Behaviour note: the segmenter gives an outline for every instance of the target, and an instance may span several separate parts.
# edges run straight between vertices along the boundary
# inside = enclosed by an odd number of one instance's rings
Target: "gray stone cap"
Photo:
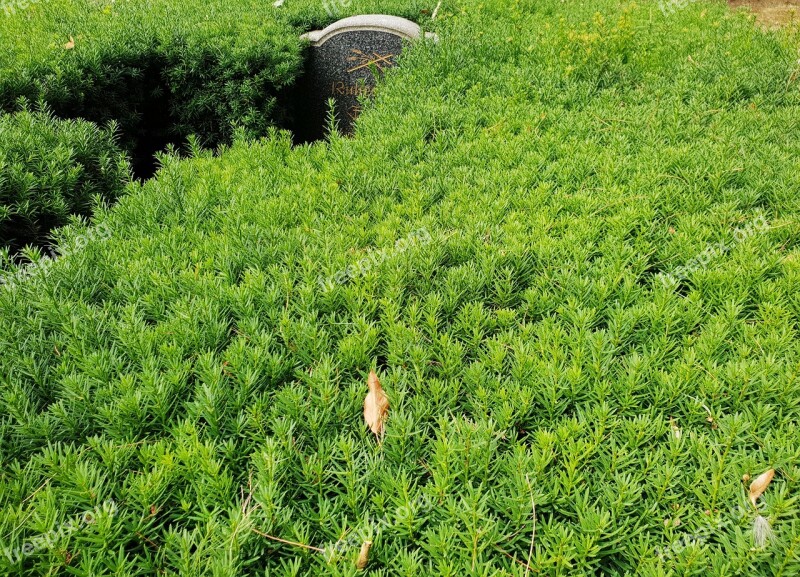
[[[345,18],[333,23],[324,29],[303,34],[300,38],[308,40],[315,46],[320,46],[331,38],[343,33],[358,31],[373,31],[389,33],[410,40],[421,38],[421,29],[417,24],[411,21],[397,16],[373,14],[374,15],[359,15]],[[429,39],[438,40],[437,36],[432,33],[426,33],[425,37]]]

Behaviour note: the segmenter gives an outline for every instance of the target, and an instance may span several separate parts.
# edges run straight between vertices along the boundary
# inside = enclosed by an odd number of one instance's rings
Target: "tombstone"
[[[300,37],[311,42],[310,56],[307,62],[305,87],[307,107],[305,118],[307,134],[304,141],[323,137],[328,113],[328,100],[332,97],[335,101],[334,109],[339,129],[342,133],[350,133],[360,111],[359,96],[373,96],[376,83],[375,73],[379,75],[394,65],[405,43],[423,37],[418,24],[400,17],[384,15],[360,15],[339,20],[322,30],[310,32]],[[433,33],[427,33],[426,38],[437,39]]]

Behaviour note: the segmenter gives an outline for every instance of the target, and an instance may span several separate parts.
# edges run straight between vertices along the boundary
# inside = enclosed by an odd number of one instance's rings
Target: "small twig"
[[[517,563],[527,568],[526,571],[526,575],[528,571],[528,570],[532,569],[529,565],[517,559],[508,553],[504,551],[500,550],[501,553],[505,556]]]
[[[27,501],[31,499],[39,493],[52,479],[48,478],[32,493],[22,501],[23,504],[27,502]]]
[[[703,407],[707,413],[707,416],[713,418],[713,414],[711,410],[703,403],[697,398],[692,396],[688,396]],[[703,366],[702,368],[708,372]],[[711,375],[712,377],[713,379],[713,375]]]
[[[530,481],[528,476],[526,473],[526,483],[530,492],[533,515],[533,524],[532,535],[530,544],[529,553],[526,566],[525,577],[528,577],[531,566],[530,566],[532,557],[534,552],[535,535],[536,527],[536,512],[534,496]]]
[[[256,504],[252,509],[248,508],[252,499],[253,488],[252,483],[252,470],[250,470],[248,478],[248,494],[246,498],[244,498],[244,491],[243,487],[240,487],[240,492],[243,500],[242,507],[242,511],[243,517],[248,517],[252,512],[260,507],[260,504]]]
[[[10,539],[13,534],[17,531],[24,525],[26,521],[32,517],[34,512],[32,509],[21,522],[17,525],[14,528],[7,536],[3,538],[3,541]],[[52,479],[48,478],[36,489],[29,496],[22,500],[21,504],[25,503],[34,497],[44,488],[45,488]]]
[[[439,0],[439,1],[436,7],[433,12],[433,13],[431,17],[432,20],[436,20],[435,19],[442,4],[442,0]]]
[[[244,488],[240,486],[240,492],[242,500],[242,505],[241,509],[242,517],[242,524],[238,524],[231,536],[230,540],[232,545],[240,530],[245,530],[250,521],[252,514],[260,508],[262,504],[258,503],[251,505],[253,495],[252,470],[250,470],[248,476],[248,493],[246,498],[244,494]]]
[[[326,551],[323,549],[300,543],[282,539],[277,537],[272,536],[259,531],[254,528],[253,527],[252,531],[257,534],[265,538],[278,542],[285,544],[303,548],[321,553]]]
[[[135,534],[136,535],[141,539],[146,542],[153,548],[157,550],[159,549],[158,545],[153,541],[144,535],[140,532],[136,531]]]

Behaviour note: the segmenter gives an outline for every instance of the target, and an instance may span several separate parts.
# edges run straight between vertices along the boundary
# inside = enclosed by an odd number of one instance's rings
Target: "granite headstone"
[[[307,33],[301,37],[311,42],[311,52],[307,66],[308,114],[307,122],[323,130],[328,110],[328,100],[334,98],[335,104],[334,109],[339,129],[343,133],[351,133],[353,123],[360,111],[359,96],[370,96],[374,93],[376,82],[375,74],[379,75],[394,65],[405,43],[423,37],[417,23],[396,16],[380,15],[360,15],[339,20],[322,30]],[[428,33],[427,38],[436,39],[435,35]]]

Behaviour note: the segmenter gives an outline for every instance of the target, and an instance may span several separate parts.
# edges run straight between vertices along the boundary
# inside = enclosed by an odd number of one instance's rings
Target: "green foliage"
[[[275,19],[272,4],[255,0],[174,2],[155,3],[132,1],[113,2],[45,0],[4,19],[0,44],[0,110],[10,110],[19,97],[45,101],[59,117],[80,117],[100,123],[118,121],[128,149],[143,138],[181,140],[194,133],[210,146],[231,140],[234,126],[241,126],[260,136],[280,118],[281,111],[275,110],[278,91],[292,82],[301,68],[299,33]],[[65,48],[71,37],[75,47]]]
[[[1,569],[10,575],[353,575],[360,542],[373,537],[370,575],[524,575],[536,505],[533,575],[795,575],[799,570],[800,298],[800,99],[795,36],[758,32],[747,18],[727,15],[725,6],[695,3],[667,18],[653,5],[621,7],[611,0],[576,3],[538,1],[444,3],[435,27],[441,42],[409,49],[364,109],[355,136],[293,149],[288,134],[272,132],[260,142],[239,141],[216,156],[198,149],[190,160],[165,155],[158,178],[132,187],[113,209],[100,209],[95,225],[111,231],[0,291],[0,539],[13,549],[110,500],[118,509]],[[743,474],[757,475],[771,466],[778,471],[759,508],[775,532],[766,548],[754,548]],[[386,438],[380,447],[362,423],[361,406],[372,367],[392,400]],[[676,282],[665,276],[721,241],[732,248]],[[324,282],[378,252],[380,261],[339,283]],[[75,222],[58,233],[68,246],[92,231]],[[737,242],[734,231],[764,216],[770,226]],[[396,242],[423,228],[432,239],[395,250]],[[252,530],[327,550],[327,555],[263,538]]]
[[[130,178],[130,167],[124,154],[116,143],[116,128],[113,124],[106,129],[98,129],[94,124],[83,121],[66,121],[54,119],[49,112],[34,112],[23,110],[13,114],[0,116],[0,245],[15,252],[28,244],[41,246],[48,242],[48,235],[53,228],[67,224],[72,215],[89,216],[95,202],[111,202],[117,198]]]

